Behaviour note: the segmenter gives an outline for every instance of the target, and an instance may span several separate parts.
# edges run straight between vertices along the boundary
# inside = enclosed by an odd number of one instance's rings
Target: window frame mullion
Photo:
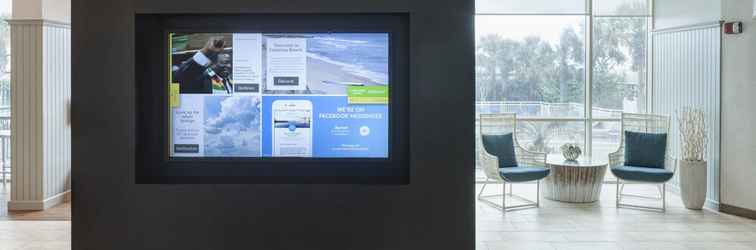
[[[586,70],[585,75],[584,94],[585,98],[584,103],[585,108],[584,110],[585,148],[585,152],[589,159],[593,154],[592,139],[592,124],[593,120],[592,107],[592,88],[593,84],[592,80],[593,72],[593,29],[594,31],[593,22],[593,0],[585,0],[586,11],[587,15],[586,19],[585,44],[585,65]]]

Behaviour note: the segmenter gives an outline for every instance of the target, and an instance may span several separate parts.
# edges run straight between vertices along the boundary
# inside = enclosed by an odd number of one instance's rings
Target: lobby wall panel
[[[67,192],[70,188],[70,169],[71,165],[70,148],[71,127],[68,119],[70,102],[70,29],[69,25],[53,24],[48,24],[43,27],[44,36],[43,45],[43,54],[45,58],[43,65],[43,90],[44,120],[43,128],[45,136],[43,141],[44,149],[44,198],[49,199]]]
[[[12,167],[11,202],[9,206],[13,208],[21,208],[28,203],[42,200],[43,194],[41,189],[42,179],[42,132],[42,106],[43,98],[40,90],[42,89],[43,56],[41,52],[43,27],[42,22],[11,22],[11,50],[14,54],[11,63],[13,69],[17,69],[11,75],[11,85],[12,96],[21,98],[12,98],[11,111],[11,138],[11,151]]]
[[[219,0],[211,2],[194,0],[139,1],[135,0],[73,0],[72,5],[72,135],[73,249],[434,249],[474,249],[474,126],[470,121],[474,121],[474,64],[473,1],[391,0],[352,1],[346,0],[305,1],[241,0]],[[410,184],[395,186],[369,185],[328,185],[213,184],[149,185],[134,184],[135,115],[134,52],[134,13],[405,13],[409,16],[410,130]]]
[[[670,144],[671,148],[671,157],[679,158],[680,152],[680,137],[676,115],[680,108],[688,106],[698,108],[705,112],[708,146],[705,158],[708,160],[707,206],[715,209],[719,202],[720,136],[721,110],[721,41],[719,23],[713,23],[708,25],[687,27],[682,29],[657,32],[653,33],[653,112],[671,116]],[[679,185],[678,174],[670,183],[675,190]]]

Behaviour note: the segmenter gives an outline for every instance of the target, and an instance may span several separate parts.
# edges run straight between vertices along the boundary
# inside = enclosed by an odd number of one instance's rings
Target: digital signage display
[[[170,32],[169,37],[169,79],[168,84],[170,124],[169,152],[171,158],[224,157],[267,158],[285,157],[306,158],[368,158],[389,159],[389,104],[390,100],[389,33],[188,33]]]

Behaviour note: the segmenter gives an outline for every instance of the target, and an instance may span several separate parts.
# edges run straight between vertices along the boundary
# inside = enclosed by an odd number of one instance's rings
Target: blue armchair
[[[653,210],[664,212],[666,208],[666,184],[674,175],[676,168],[669,157],[669,140],[668,136],[670,125],[670,118],[666,116],[645,114],[622,113],[622,121],[621,140],[619,149],[615,152],[609,154],[609,163],[611,171],[617,179],[616,203],[617,207]],[[642,183],[656,185],[660,193],[659,197],[623,193],[624,185],[628,183]],[[655,207],[643,206],[635,204],[623,203],[623,197],[632,197],[644,199],[661,200],[661,207]]]
[[[512,113],[504,114],[481,114],[479,120],[480,145],[478,164],[482,166],[487,179],[477,197],[480,201],[504,211],[525,208],[538,207],[540,196],[540,180],[548,176],[551,170],[545,167],[546,153],[529,152],[520,146],[516,138],[516,115]],[[520,196],[512,194],[512,183],[533,182],[537,182],[537,191],[536,200],[532,201]],[[492,198],[498,198],[500,194],[492,195],[483,195],[488,183],[501,183],[503,187],[501,196],[502,204],[500,205],[492,201]],[[523,201],[525,204],[506,206],[507,197]],[[506,183],[510,183],[510,189],[507,195],[506,188]]]

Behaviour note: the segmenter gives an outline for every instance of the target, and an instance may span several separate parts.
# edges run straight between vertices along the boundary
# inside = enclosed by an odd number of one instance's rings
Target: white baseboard
[[[13,201],[8,201],[8,210],[13,211],[29,211],[44,210],[44,202],[42,201],[15,201],[11,200]]]
[[[15,211],[29,211],[44,210],[70,200],[71,192],[68,190],[41,201],[16,201],[12,200],[8,202],[8,210]]]
[[[707,210],[718,212],[719,210],[719,202],[711,199],[707,198],[705,203],[704,205],[704,209],[709,209]]]
[[[53,207],[66,201],[70,200],[70,194],[71,194],[70,190],[67,190],[44,200],[44,209],[47,209]]]

